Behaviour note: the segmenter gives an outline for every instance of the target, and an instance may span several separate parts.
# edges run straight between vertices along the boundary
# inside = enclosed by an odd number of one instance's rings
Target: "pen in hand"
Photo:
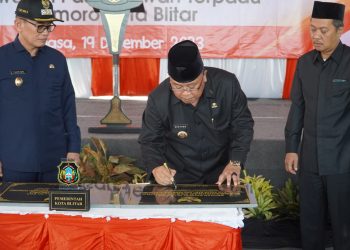
[[[172,184],[176,190],[177,188],[177,186],[175,181],[173,177],[169,167],[168,167],[167,163],[164,163],[163,165],[167,170],[168,168],[168,170],[172,177],[171,178]]]

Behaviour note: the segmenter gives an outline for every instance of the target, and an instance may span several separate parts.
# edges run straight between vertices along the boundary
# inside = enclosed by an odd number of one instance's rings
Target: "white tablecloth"
[[[163,207],[155,208],[147,208],[113,207],[112,205],[108,207],[91,207],[90,211],[86,212],[56,211],[50,211],[48,204],[42,204],[32,203],[28,204],[20,203],[0,203],[0,213],[17,214],[42,214],[47,217],[51,214],[61,214],[74,216],[79,215],[83,217],[98,218],[106,218],[108,221],[111,217],[123,219],[136,219],[159,218],[168,218],[174,221],[177,219],[187,221],[199,221],[216,223],[236,228],[240,228],[244,226],[243,220],[244,216],[241,208],[177,208],[179,207],[171,208],[161,208]]]

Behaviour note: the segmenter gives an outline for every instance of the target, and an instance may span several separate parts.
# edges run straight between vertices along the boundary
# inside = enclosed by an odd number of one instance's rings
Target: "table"
[[[110,200],[113,187],[104,185],[91,190],[92,203],[90,211],[84,212],[50,211],[46,203],[16,203],[0,202],[0,249],[135,249],[150,250],[161,249],[242,249],[241,234],[244,216],[241,208],[229,207],[161,207],[139,208],[135,206],[102,205],[94,200]]]
[[[138,249],[149,250],[162,249],[242,249],[240,230],[226,226],[214,223],[193,221],[187,222],[181,220],[161,219],[148,219],[136,220],[120,219],[115,217],[109,218],[90,218],[78,216],[30,214],[25,215],[15,214],[0,214],[0,241],[1,249],[85,249]]]

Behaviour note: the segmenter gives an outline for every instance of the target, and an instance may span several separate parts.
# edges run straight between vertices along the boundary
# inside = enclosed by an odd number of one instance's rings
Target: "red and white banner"
[[[203,57],[212,58],[296,58],[311,48],[309,36],[309,24],[310,14],[312,10],[313,0],[295,0],[291,1],[281,0],[144,0],[146,13],[131,13],[123,43],[122,57],[129,57],[157,58],[166,57],[169,47],[183,39],[191,39],[199,45]],[[51,35],[47,44],[62,51],[67,57],[94,57],[109,56],[105,35],[99,15],[83,0],[52,0],[57,17],[64,20]],[[14,11],[19,0],[0,0],[0,46],[13,40],[16,35],[13,25]],[[344,34],[342,40],[350,45],[350,34]],[[345,24],[350,21],[349,11],[347,10]],[[342,0],[343,3],[350,7],[350,0]]]

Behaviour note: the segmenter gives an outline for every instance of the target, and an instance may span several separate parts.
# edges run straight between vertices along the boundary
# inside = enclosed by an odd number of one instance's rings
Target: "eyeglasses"
[[[39,25],[31,22],[26,19],[22,18],[21,19],[25,21],[26,21],[26,22],[31,24],[35,27],[36,27],[38,33],[43,33],[46,29],[48,32],[52,32],[55,29],[56,25],[52,23],[53,24],[45,25]]]
[[[185,92],[183,91],[194,92],[199,91],[202,86],[202,85],[204,81],[204,73],[203,71],[203,75],[200,83],[198,87],[196,85],[194,86],[185,86],[177,85],[173,84],[175,85],[170,85],[171,89],[175,92]]]

